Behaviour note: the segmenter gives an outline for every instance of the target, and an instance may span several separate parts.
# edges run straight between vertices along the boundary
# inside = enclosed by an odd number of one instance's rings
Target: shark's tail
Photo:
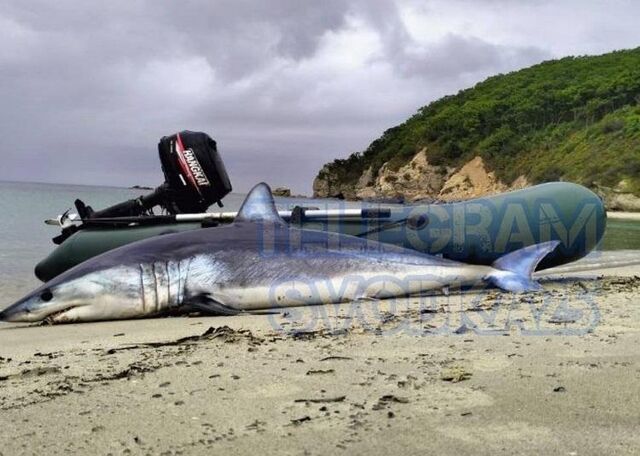
[[[496,260],[492,265],[493,270],[486,278],[487,281],[504,290],[514,292],[518,292],[537,291],[541,289],[541,285],[532,279],[532,275],[539,262],[550,253],[559,245],[560,241],[551,241],[529,246],[510,253]]]

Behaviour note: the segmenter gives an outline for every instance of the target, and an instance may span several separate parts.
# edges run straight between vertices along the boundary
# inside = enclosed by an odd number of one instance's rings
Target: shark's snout
[[[28,311],[27,311],[19,306],[20,303],[18,302],[3,309],[0,313],[0,321],[9,322],[17,322],[26,321],[26,317],[28,317]]]
[[[71,307],[63,300],[56,300],[51,290],[47,287],[42,287],[1,310],[0,313],[0,321],[10,322],[25,323],[40,321],[64,308]]]
[[[24,299],[6,307],[0,311],[0,321],[11,322],[22,322],[29,321],[30,310],[27,303]]]
[[[90,321],[111,319],[122,316],[127,317],[131,314],[138,311],[137,306],[142,302],[139,269],[117,267],[109,269],[91,270],[76,277],[62,275],[38,288],[11,305],[3,309],[0,314],[0,321],[19,323],[28,323],[42,321],[53,323],[69,323],[77,321]]]

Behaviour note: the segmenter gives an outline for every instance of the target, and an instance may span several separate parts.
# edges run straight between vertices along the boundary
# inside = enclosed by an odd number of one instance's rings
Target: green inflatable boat
[[[565,264],[585,256],[598,245],[605,231],[606,213],[601,199],[587,188],[571,183],[557,182],[534,186],[526,189],[460,202],[443,204],[403,205],[379,209],[322,211],[299,208],[280,214],[291,223],[309,229],[339,232],[406,247],[419,251],[469,263],[489,264],[506,253],[528,245],[551,240],[559,240],[562,245],[539,265],[539,269]],[[116,220],[86,221],[80,225],[47,257],[36,266],[35,273],[40,280],[47,281],[84,260],[129,243],[155,236],[189,230],[216,229],[213,225],[232,222],[233,214],[212,214],[181,214],[170,221],[156,217],[141,217],[118,224]]]

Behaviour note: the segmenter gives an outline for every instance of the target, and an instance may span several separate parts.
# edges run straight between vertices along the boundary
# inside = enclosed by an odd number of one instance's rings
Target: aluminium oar
[[[232,222],[236,217],[238,212],[214,212],[207,213],[160,215],[125,217],[91,218],[83,219],[77,214],[62,214],[55,218],[45,220],[46,224],[65,227],[78,223],[94,225],[109,224],[139,224],[188,223],[209,221]],[[300,216],[307,220],[332,220],[355,219],[384,219],[390,217],[391,211],[387,208],[367,208],[363,209],[302,209]],[[278,215],[288,221],[294,217],[297,209],[278,211]]]

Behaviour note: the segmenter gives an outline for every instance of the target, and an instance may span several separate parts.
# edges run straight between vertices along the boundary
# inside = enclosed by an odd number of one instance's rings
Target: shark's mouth
[[[57,323],[65,322],[65,320],[60,318],[60,317],[68,311],[69,311],[75,308],[77,306],[69,306],[53,313],[44,318],[45,319],[41,322],[46,325],[51,325]]]

